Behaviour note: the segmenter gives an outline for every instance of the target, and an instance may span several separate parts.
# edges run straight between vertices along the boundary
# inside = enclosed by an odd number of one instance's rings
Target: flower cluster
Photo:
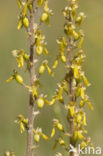
[[[52,67],[50,68],[46,59],[41,62],[37,72],[35,72],[35,66],[39,61],[40,56],[44,55],[48,55],[48,51],[46,47],[45,37],[43,33],[40,28],[41,24],[46,23],[49,27],[50,23],[50,16],[54,14],[48,7],[48,0],[26,0],[22,2],[21,0],[17,0],[18,6],[20,10],[20,14],[18,20],[18,31],[24,27],[30,40],[30,54],[23,49],[12,50],[12,55],[16,58],[18,69],[24,69],[26,64],[26,71],[30,71],[31,85],[25,84],[25,81],[19,73],[15,70],[13,70],[13,74],[11,76],[7,81],[8,82],[14,80],[29,91],[32,103],[33,105],[35,101],[35,105],[33,107],[37,105],[32,118],[34,118],[38,115],[45,104],[51,106],[57,102],[57,101],[61,103],[66,111],[66,117],[69,124],[70,128],[67,133],[62,123],[57,119],[53,119],[53,125],[51,133],[49,137],[44,134],[41,128],[33,128],[34,143],[35,142],[34,146],[29,148],[37,148],[41,137],[42,138],[47,141],[54,137],[57,129],[60,132],[56,140],[53,148],[55,149],[59,143],[68,153],[69,151],[69,145],[66,144],[64,137],[66,136],[70,140],[70,144],[75,148],[79,141],[81,148],[85,148],[87,145],[92,146],[90,137],[86,136],[87,132],[86,128],[87,124],[86,119],[85,105],[87,104],[90,110],[94,110],[88,96],[86,93],[86,89],[90,86],[90,84],[86,77],[85,73],[83,70],[82,64],[86,56],[82,48],[83,41],[85,36],[83,31],[80,27],[83,21],[86,16],[83,12],[77,12],[79,5],[79,0],[68,0],[68,6],[65,7],[62,12],[65,19],[64,28],[64,35],[57,39],[57,43],[59,47],[59,53],[56,58]],[[55,94],[50,101],[47,99],[47,95],[45,95],[39,91],[41,86],[40,82],[40,78],[46,69],[50,76],[54,76],[53,70],[55,70],[59,63],[60,60],[63,64],[65,69],[66,69],[66,73],[60,83],[57,84],[58,88],[55,93]],[[29,118],[26,119],[23,115],[18,115],[16,122],[20,127],[20,132],[22,133],[27,130],[31,128],[29,124]],[[39,9],[44,9],[39,19],[40,21],[37,23],[33,23],[32,19],[33,13],[36,14]],[[56,152],[56,156],[62,156],[61,152],[57,153]],[[35,9],[33,9],[33,3],[35,3]],[[35,59],[33,57],[35,52]],[[31,75],[33,71],[33,76]]]
[[[18,30],[25,28],[29,39],[30,37],[31,39],[31,35],[33,36],[33,47],[35,55],[35,57],[33,61],[33,64],[31,64],[30,58],[30,54],[23,49],[19,49],[15,50],[12,51],[12,55],[16,58],[18,68],[20,69],[24,69],[26,64],[26,71],[30,71],[32,65],[34,64],[36,65],[39,61],[39,59],[42,54],[47,55],[49,53],[46,47],[45,36],[44,36],[42,31],[41,31],[40,27],[42,23],[47,23],[45,24],[50,25],[50,16],[54,13],[48,7],[48,1],[46,0],[36,0],[32,2],[31,0],[26,0],[22,2],[21,0],[17,0],[17,3],[20,10],[20,14],[18,20]],[[51,68],[49,67],[47,59],[42,61],[39,68],[37,71],[33,76],[33,81],[32,85],[25,84],[24,79],[20,74],[19,76],[19,72],[15,70],[13,70],[13,74],[11,76],[7,81],[8,82],[12,82],[10,81],[14,80],[28,90],[30,94],[32,94],[33,99],[35,102],[34,108],[36,105],[39,106],[35,108],[35,112],[33,114],[33,118],[35,118],[40,112],[43,107],[44,107],[46,95],[45,95],[39,91],[40,87],[40,78],[46,69],[51,77],[52,75],[53,77],[53,73]],[[33,34],[31,34],[30,21],[31,11],[31,10],[35,1],[35,6],[34,13],[36,13],[39,9],[43,8],[42,14],[40,16],[40,22],[38,23],[33,23]],[[30,127],[29,128],[28,117],[27,119],[22,115],[18,115],[17,120],[15,121],[20,127],[20,132],[22,133],[27,130],[27,132]],[[51,138],[49,137],[48,137],[43,133],[41,128],[37,127],[36,129],[34,128],[33,127],[34,141],[36,145],[35,148],[39,142],[41,136],[44,140],[48,140]]]
[[[90,101],[88,96],[86,93],[86,88],[91,85],[90,84],[87,79],[84,70],[83,72],[82,64],[84,60],[85,56],[86,58],[84,51],[82,50],[82,46],[84,39],[84,33],[82,29],[80,29],[80,26],[86,16],[83,12],[78,13],[77,10],[79,6],[79,4],[78,0],[69,0],[68,2],[68,6],[64,7],[63,14],[65,19],[64,30],[65,36],[60,37],[57,41],[57,42],[59,46],[59,56],[58,54],[54,63],[53,68],[54,70],[57,66],[60,59],[64,65],[66,69],[66,73],[62,81],[60,82],[58,86],[58,90],[56,95],[56,99],[64,105],[64,109],[65,109],[67,113],[67,117],[66,117],[69,123],[70,127],[69,133],[64,130],[63,126],[60,122],[59,120],[55,119],[54,122],[53,130],[52,131],[54,136],[55,131],[55,127],[56,128],[65,135],[70,138],[70,143],[75,149],[77,143],[80,142],[81,148],[85,148],[87,145],[92,146],[91,140],[90,137],[86,137],[87,131],[85,128],[87,124],[86,119],[85,105],[88,104],[90,110],[93,110],[93,108]],[[56,147],[58,143],[68,152],[69,152],[69,145],[66,144],[62,134],[60,133],[59,137],[56,140],[54,147]],[[65,93],[68,98],[68,102],[66,102],[64,95]]]

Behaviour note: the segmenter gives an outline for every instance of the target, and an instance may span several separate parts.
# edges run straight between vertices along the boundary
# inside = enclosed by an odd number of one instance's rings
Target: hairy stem
[[[34,117],[34,98],[31,92],[30,94],[29,104],[28,113],[28,123],[27,138],[27,151],[26,156],[34,156],[33,143],[33,133]],[[34,61],[34,43],[33,30],[34,16],[33,1],[32,2],[32,8],[30,12],[30,85],[33,86],[34,81],[34,77],[35,73],[33,59]]]

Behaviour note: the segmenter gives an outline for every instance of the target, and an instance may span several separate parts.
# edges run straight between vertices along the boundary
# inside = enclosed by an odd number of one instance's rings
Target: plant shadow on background
[[[21,31],[21,32],[16,29],[17,25],[17,17],[18,11],[17,6],[15,1],[11,0],[12,1],[6,0],[8,1],[0,1],[0,13],[1,23],[0,28],[1,26],[0,33],[0,50],[1,48],[0,57],[0,107],[1,105],[0,114],[0,155],[2,155],[6,149],[10,149],[15,151],[16,155],[20,155],[25,156],[26,137],[24,133],[22,136],[19,132],[19,127],[13,122],[20,113],[27,116],[28,100],[28,93],[21,87],[20,87],[14,82],[8,85],[6,81],[11,72],[11,69],[16,67],[15,59],[11,58],[11,53],[12,49],[21,48],[28,50],[28,42],[26,42],[25,33]],[[103,52],[102,54],[103,48],[102,44],[103,36],[103,31],[102,27],[103,23],[103,4],[102,0],[97,0],[90,1],[88,0],[84,1],[80,0],[82,11],[86,13],[87,17],[83,25],[83,28],[85,32],[86,36],[84,44],[84,51],[86,52],[87,58],[84,64],[84,69],[86,72],[89,80],[93,85],[88,89],[88,93],[91,98],[93,104],[94,110],[93,112],[88,111],[87,107],[88,117],[87,121],[88,125],[88,131],[95,146],[103,146],[102,140],[103,136],[103,126],[102,122],[103,116],[102,110],[103,110],[102,100],[103,80],[102,82],[103,77],[103,73],[102,69],[103,63],[102,59],[103,57]],[[61,11],[65,5],[64,1],[56,0],[49,1],[49,7],[53,9],[55,16],[52,17],[51,22],[51,27],[46,30],[44,26],[42,31],[46,34],[46,39],[48,42],[48,49],[51,54],[48,58],[52,64],[56,56],[58,49],[58,47],[55,41],[57,37],[61,36],[63,33],[63,22],[64,24],[63,17]],[[58,106],[56,112],[58,112],[56,115],[55,111],[56,107],[50,108],[44,108],[44,109],[41,113],[40,117],[36,121],[36,125],[42,127],[45,133],[49,135],[51,130],[52,124],[52,118],[58,116],[65,124],[65,120],[63,117],[65,112],[62,111],[62,106],[58,111]],[[62,65],[59,65],[56,72],[55,76],[53,79],[48,76],[48,74],[44,74],[41,81],[43,84],[42,88],[45,93],[47,92],[50,99],[53,94],[56,88],[56,84],[62,77],[61,72],[63,75],[63,69]],[[40,156],[46,156],[44,155],[54,156],[54,152],[52,150],[53,143],[52,140],[50,145],[42,140],[39,149],[37,153]],[[62,151],[58,146],[57,151]],[[61,113],[62,117],[58,114]],[[66,153],[63,154],[66,156]],[[28,74],[27,79],[28,81]]]

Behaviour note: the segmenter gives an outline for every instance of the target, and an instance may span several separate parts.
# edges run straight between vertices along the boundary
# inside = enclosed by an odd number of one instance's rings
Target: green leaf
[[[52,68],[55,69],[57,67],[58,63],[58,59],[56,59]]]
[[[81,48],[84,40],[84,38],[83,36],[80,40],[79,45],[78,43],[78,48]]]
[[[93,111],[93,107],[91,103],[92,102],[88,102],[88,106],[91,111]]]
[[[12,76],[7,80],[5,81],[8,82],[8,83],[12,81],[14,78],[14,76]]]
[[[64,129],[62,124],[61,123],[57,123],[57,126],[58,130],[63,131]]]
[[[37,3],[39,7],[42,6],[45,1],[46,0],[37,0]]]
[[[22,6],[21,0],[17,0],[17,3],[20,10]]]
[[[44,12],[41,17],[41,21],[44,22],[46,22],[48,18],[49,17],[47,13]]]
[[[53,150],[55,150],[56,149],[59,142],[60,141],[56,140],[54,146],[53,145]]]
[[[49,54],[48,50],[44,47],[43,49],[45,54],[48,55]]]
[[[46,67],[48,71],[49,75],[54,76],[54,74],[48,65],[46,65]]]
[[[22,12],[22,16],[25,17],[27,13],[27,3],[25,1],[24,6]]]
[[[87,125],[86,120],[86,114],[84,112],[82,124],[85,126]]]
[[[82,131],[78,131],[78,137],[80,140],[84,140],[86,138],[82,135]]]
[[[22,19],[20,17],[18,21],[18,26],[17,28],[19,31],[22,27],[23,23],[22,24]]]
[[[69,106],[70,116],[73,117],[75,113],[75,106]]]
[[[82,87],[80,90],[81,98],[84,99],[85,97],[85,91],[84,93],[85,88]]]
[[[51,136],[50,136],[52,139],[55,134],[55,127],[52,128]]]
[[[90,84],[85,75],[83,75],[83,79],[86,86],[90,86]]]
[[[16,58],[18,65],[19,68],[22,68],[24,65],[24,60],[22,55],[20,55],[20,56]]]
[[[43,133],[42,132],[40,133],[41,137],[45,140],[49,140],[48,136],[47,136]]]
[[[40,140],[40,135],[38,133],[34,135],[34,139],[37,144]]]
[[[66,63],[66,58],[63,54],[61,57],[61,61],[64,63]]]
[[[28,28],[29,26],[29,19],[26,17],[24,17],[23,20],[23,24],[25,28]]]
[[[15,79],[19,84],[23,85],[23,78],[19,75],[16,73],[15,74]]]
[[[82,112],[79,112],[77,115],[76,119],[79,124],[82,120],[83,116],[82,117]]]
[[[40,46],[36,46],[36,51],[39,56],[42,54],[43,50],[43,46],[39,45]]]

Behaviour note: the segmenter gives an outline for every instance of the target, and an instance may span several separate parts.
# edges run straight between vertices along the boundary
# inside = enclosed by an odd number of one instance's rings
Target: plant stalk
[[[34,98],[32,94],[32,92],[30,92],[29,102],[28,115],[28,123],[27,138],[27,147],[26,156],[34,156],[33,143],[33,133],[34,117]],[[33,31],[34,32],[33,28],[34,20],[34,10],[33,5],[34,1],[32,1],[32,8],[30,12],[30,85],[33,86],[34,82],[35,69],[34,68],[34,61],[33,63],[34,59],[34,38],[33,33],[34,35]]]
[[[69,54],[68,52],[69,59],[69,63],[70,67],[69,72],[69,84],[70,98],[70,103],[71,105],[74,101],[74,97],[73,84],[73,77],[71,65],[72,65],[72,48],[71,41],[72,43],[72,38],[70,38],[69,41]],[[74,148],[75,147],[75,143],[73,139],[74,127],[74,117],[70,117],[69,115],[68,119],[70,126],[70,146],[71,144]],[[70,152],[70,156],[74,156],[74,152]]]
[[[75,100],[73,88],[73,75],[71,65],[72,67],[72,58],[73,60],[72,51],[72,40],[73,42],[72,37],[70,37],[69,40],[69,45],[68,43],[69,48],[68,46],[69,51],[68,51],[69,65],[70,69],[69,70],[69,84],[70,98],[70,104],[74,103]],[[71,144],[74,148],[76,146],[73,138],[74,130],[74,117],[68,117],[68,119],[70,126],[70,146]],[[75,153],[74,152],[70,152],[70,156],[75,156]],[[71,16],[70,14],[69,21],[69,22],[73,21],[71,20]]]

